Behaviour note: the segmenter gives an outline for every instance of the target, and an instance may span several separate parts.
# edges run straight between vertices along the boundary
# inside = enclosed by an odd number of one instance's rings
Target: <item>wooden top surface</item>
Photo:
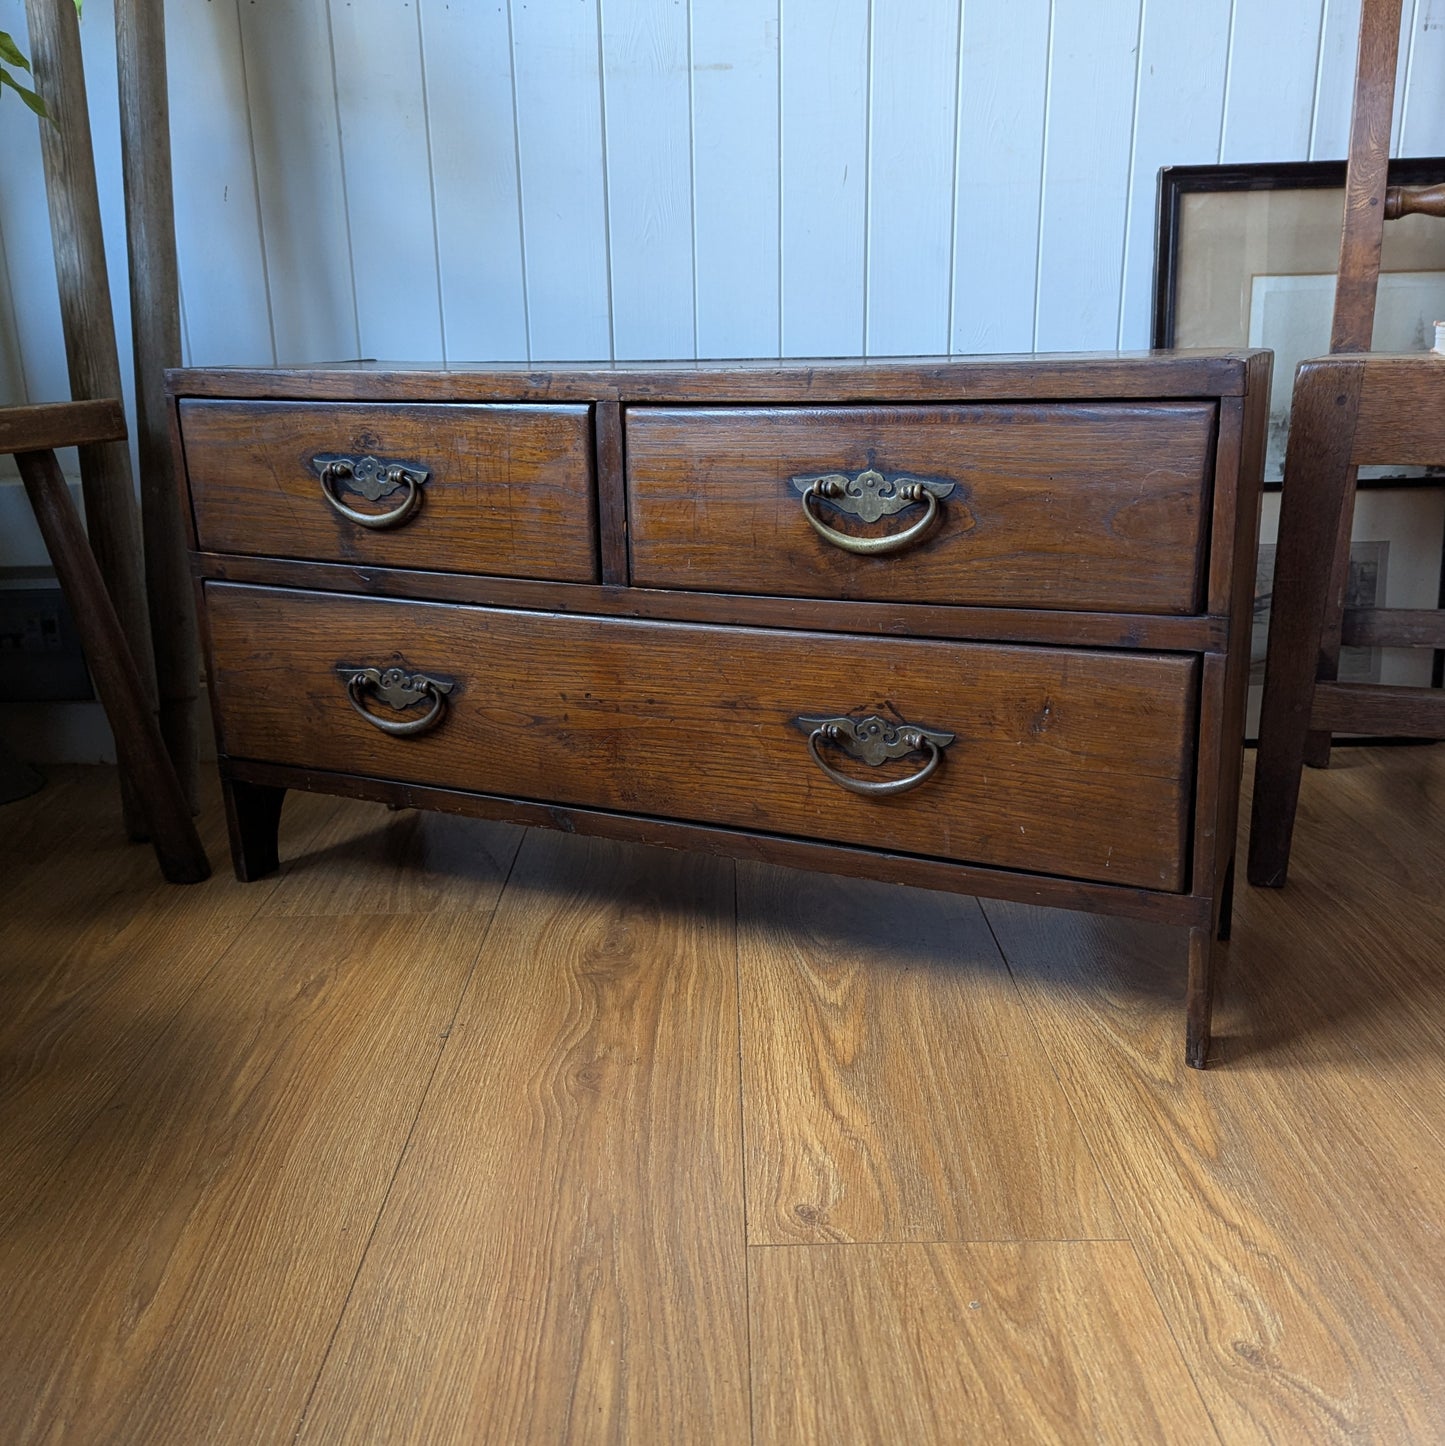
[[[299,367],[239,367],[178,369],[167,373],[168,388],[176,396],[332,400],[708,401],[835,402],[1235,396],[1250,391],[1251,362],[1259,351],[1180,351],[1032,354],[1014,356],[613,363],[571,363],[543,367],[524,363],[442,364],[364,360]]]

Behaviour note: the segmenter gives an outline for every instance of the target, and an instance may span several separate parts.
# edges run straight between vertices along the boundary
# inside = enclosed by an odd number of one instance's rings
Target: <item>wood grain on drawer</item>
[[[1197,611],[1216,412],[1211,403],[1062,404],[737,409],[637,407],[625,413],[632,581],[642,586],[815,597],[1179,614]],[[937,523],[921,544],[887,556],[857,556],[830,544],[809,525],[793,478],[837,474],[853,479],[869,468],[891,481],[898,476],[954,482]],[[902,531],[924,515],[920,503],[866,525],[824,500],[812,500],[820,521],[840,532],[863,536]]]
[[[1180,656],[959,643],[565,616],[212,584],[206,590],[221,743],[228,756],[581,806],[655,815],[1155,889],[1179,890],[1184,880],[1197,662]],[[957,735],[935,774],[914,791],[886,798],[860,797],[837,786],[814,762],[798,716],[875,714]],[[451,684],[441,725],[419,737],[388,737],[362,718],[349,701],[338,667],[399,667]],[[906,776],[925,760],[915,755],[872,770],[824,747],[826,761],[869,782]],[[424,704],[394,712],[373,698],[368,705],[391,721],[418,716]]]
[[[597,575],[589,409],[585,406],[301,403],[182,400],[180,422],[199,545],[202,550],[568,581],[593,581]],[[383,464],[404,463],[427,473],[417,508],[400,525],[377,529],[346,519],[327,501],[314,457],[373,457]],[[330,483],[340,503],[369,516],[396,510],[408,495],[402,486],[371,499],[343,480]]]

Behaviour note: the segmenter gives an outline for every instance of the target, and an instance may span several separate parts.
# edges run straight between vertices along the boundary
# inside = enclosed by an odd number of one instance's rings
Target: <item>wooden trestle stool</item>
[[[0,408],[0,453],[14,454],[38,524],[62,588],[70,604],[95,686],[112,728],[121,767],[130,775],[163,876],[174,884],[200,882],[210,875],[210,866],[174,768],[166,752],[158,724],[142,693],[130,649],[54,453],[56,448],[125,438],[127,428],[119,401],[105,400]]]

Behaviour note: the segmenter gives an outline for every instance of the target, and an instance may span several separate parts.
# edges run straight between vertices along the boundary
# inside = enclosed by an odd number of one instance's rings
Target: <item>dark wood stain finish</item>
[[[1040,643],[1068,647],[1137,648],[1162,651],[1223,652],[1229,636],[1228,614],[1175,617],[1120,613],[1081,613],[1034,609],[862,602],[690,592],[615,586],[565,585],[529,580],[364,567],[206,553],[194,558],[199,578],[282,587],[314,587],[336,592],[538,610],[679,621],[729,620],[745,626],[774,626],[835,632]]]
[[[101,400],[27,405],[0,409],[0,453],[12,454],[126,438],[126,427],[123,409],[119,400]]]
[[[1152,919],[1189,927],[1189,1063],[1205,1062],[1217,936],[1227,933],[1239,732],[1268,367],[1263,355],[1174,354],[616,367],[434,369],[370,363],[291,371],[215,370],[171,373],[198,531],[193,567],[203,598],[234,860],[243,879],[275,868],[275,824],[286,788],[316,790],[950,890]],[[529,427],[572,428],[576,445],[547,481],[571,510],[541,526],[522,486],[489,519],[507,532],[501,547],[460,526],[442,550],[401,545],[451,506],[440,487],[412,525],[341,543],[304,450],[347,451],[368,416],[398,423],[369,451],[427,465],[437,451],[476,453],[479,418],[493,423],[486,450],[546,473]],[[808,526],[791,476],[868,468],[962,483],[934,531],[911,551],[862,559],[830,546]],[[872,714],[955,734],[936,773],[914,791],[879,799],[844,791],[815,764],[800,716]],[[389,737],[350,706],[339,664],[425,674],[450,687],[439,727],[413,737]],[[864,782],[901,778],[923,766],[923,751],[872,769],[822,745],[830,764]],[[370,700],[378,717],[405,722],[429,705]],[[276,506],[276,458],[305,478]],[[340,442],[314,435],[315,417],[346,418]],[[303,502],[319,532],[286,520]],[[904,511],[877,528],[897,531],[915,519]],[[225,419],[199,438],[193,417]]]
[[[1285,473],[1308,479],[1308,485],[1283,491],[1274,581],[1274,598],[1268,644],[1247,876],[1253,885],[1278,887],[1285,880],[1301,770],[1306,756],[1315,677],[1321,665],[1321,637],[1331,584],[1330,570],[1321,560],[1332,557],[1353,493],[1354,474],[1350,456],[1361,385],[1362,364],[1319,360],[1302,364],[1295,385]]]
[[[200,547],[220,551],[586,582],[597,580],[588,418],[586,407],[316,405],[190,401],[180,405],[180,424],[188,460],[191,493]],[[400,526],[377,530],[342,518],[325,499],[312,457],[338,454],[414,464],[429,471],[418,510]],[[397,504],[390,497],[377,503],[342,492],[342,501],[360,513],[380,513]]]
[[[138,666],[53,450],[17,451],[16,462],[39,529],[73,615],[95,686],[113,731],[120,763],[132,784],[141,821],[152,842],[163,875],[174,883],[199,883],[210,876],[210,863],[192,820],[190,807],[165,747],[156,718],[143,691]],[[24,408],[12,435],[30,442],[37,439],[40,419],[22,413],[47,413],[49,408]],[[95,418],[87,403],[78,414],[70,436],[93,427]],[[68,436],[64,426],[56,427],[58,437]]]
[[[763,409],[629,409],[627,420],[633,582],[643,586],[895,601],[1180,614],[1196,611],[1199,549],[1206,503],[1214,408],[1197,404]],[[807,522],[792,477],[836,473],[854,477],[871,467],[887,477],[937,478],[954,484],[928,537],[907,552],[859,557],[823,540]],[[826,502],[810,502],[834,530],[863,537],[900,532],[922,514],[917,505],[871,526],[849,518]]]
[[[604,809],[625,810],[899,850],[960,861],[1173,890],[1181,887],[1195,665],[1191,658],[868,638],[533,614],[212,585],[207,596],[223,745],[230,756],[336,771],[354,768],[383,777]],[[829,780],[814,763],[797,716],[876,713],[957,735],[936,775],[912,792],[884,798],[858,797]],[[354,710],[336,670],[338,662],[402,667],[455,681],[442,724],[422,736],[397,738],[374,728]],[[866,782],[904,777],[920,768],[917,756],[871,769],[833,752],[829,762]]]
[[[413,784],[355,774],[320,771],[224,757],[220,760],[226,779],[259,783],[277,791],[296,790],[382,803],[393,809],[420,809],[688,851],[949,892],[1185,926],[1209,921],[1211,901],[1193,896],[966,865],[881,850],[793,838],[757,831],[722,827]],[[256,827],[247,834],[257,845],[255,862],[264,864],[267,798],[252,801],[237,789],[233,798],[244,811],[254,810]],[[254,869],[242,879],[263,877],[265,869]]]
[[[628,580],[628,557],[623,426],[620,408],[616,402],[602,401],[594,409],[595,446],[598,493],[598,528],[600,536],[600,581],[609,585],[625,585]]]
[[[1316,684],[1310,718],[1312,728],[1334,732],[1384,734],[1432,739],[1445,739],[1445,692],[1419,687],[1388,687],[1376,685],[1330,682]]]
[[[1359,410],[1354,431],[1351,462],[1362,465],[1373,463],[1438,466],[1445,457],[1445,409],[1440,405],[1445,364],[1430,354],[1415,353],[1403,355],[1364,355],[1341,360],[1358,360],[1362,368]]]
[[[979,357],[892,358],[885,360],[772,360],[732,363],[691,362],[556,366],[540,370],[523,363],[478,365],[362,360],[299,368],[229,368],[175,369],[166,375],[177,395],[194,397],[399,402],[583,402],[747,404],[1028,401],[1214,398],[1245,393],[1246,381],[1240,353],[1180,350],[1168,352],[990,355]]]

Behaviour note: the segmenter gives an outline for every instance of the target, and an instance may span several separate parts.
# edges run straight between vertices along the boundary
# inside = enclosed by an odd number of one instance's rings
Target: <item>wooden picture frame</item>
[[[1158,347],[1268,346],[1276,352],[1264,485],[1266,493],[1279,492],[1295,367],[1307,356],[1327,354],[1341,234],[1346,164],[1343,160],[1164,167],[1158,176],[1152,345]],[[1381,494],[1373,504],[1361,496],[1351,532],[1358,564],[1366,575],[1379,559],[1387,605],[1445,606],[1445,546],[1440,520],[1445,468],[1371,467],[1360,469],[1360,491]],[[1412,216],[1386,225],[1375,341],[1376,350],[1430,350],[1435,319],[1445,319],[1445,227],[1434,217]],[[1440,685],[1445,676],[1445,654],[1393,652],[1383,657],[1349,659],[1367,675],[1390,683]],[[1272,530],[1279,499],[1267,497],[1255,594],[1256,652],[1262,645],[1262,619],[1268,619]],[[1445,157],[1394,159],[1389,168],[1390,185],[1430,185],[1445,181]],[[1251,681],[1249,737],[1254,737],[1259,688],[1258,667]]]
[[[1267,346],[1276,352],[1265,489],[1279,487],[1294,372],[1300,359],[1327,353],[1341,232],[1346,165],[1339,161],[1165,167],[1159,171],[1152,343],[1155,347]],[[1386,351],[1429,351],[1435,319],[1445,318],[1445,230],[1434,217],[1411,216],[1387,225],[1374,349]],[[1390,162],[1391,185],[1419,185],[1445,182],[1445,158],[1405,158]],[[1361,486],[1440,485],[1440,468],[1363,468]]]

